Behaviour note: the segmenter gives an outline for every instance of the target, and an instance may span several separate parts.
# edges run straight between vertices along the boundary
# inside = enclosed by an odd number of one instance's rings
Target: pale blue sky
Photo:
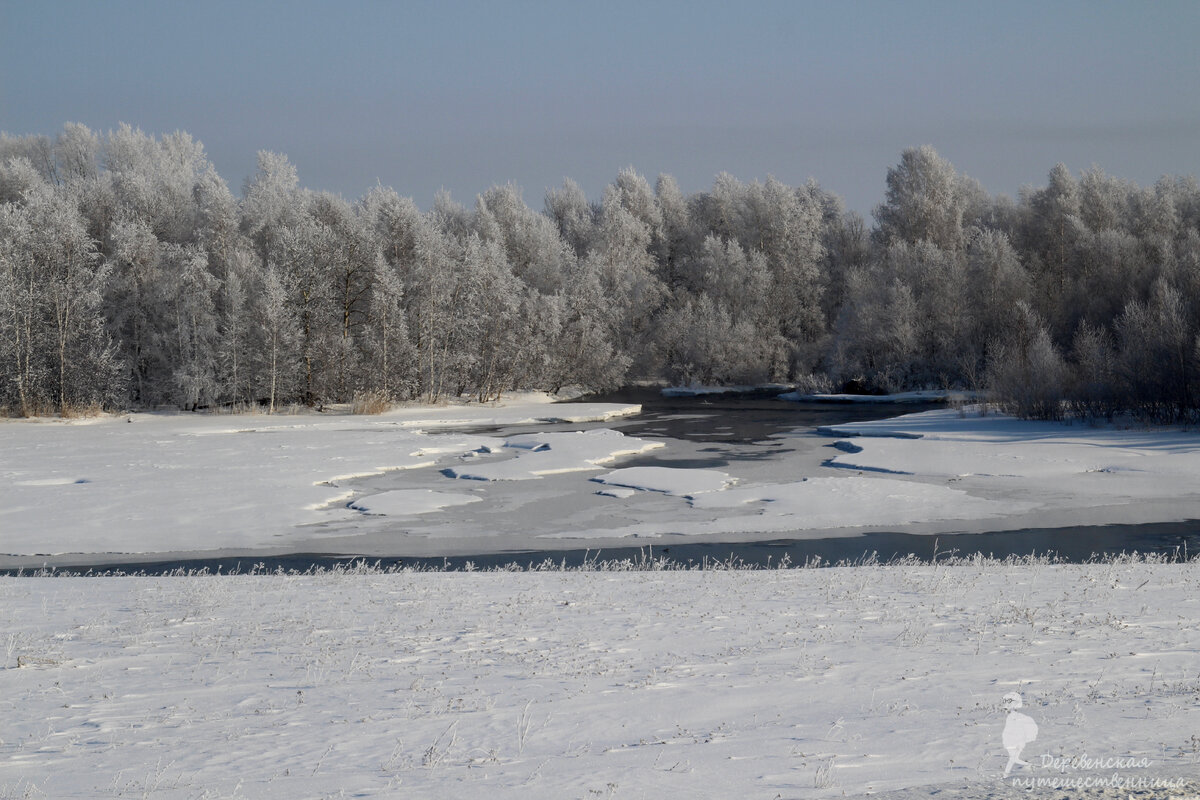
[[[1164,173],[1200,175],[1200,2],[616,2],[176,2],[0,0],[0,131],[55,134],[70,120],[106,131],[124,121],[156,134],[183,128],[199,140],[235,192],[239,192],[260,148],[285,152],[298,167],[303,185],[357,198],[379,180],[427,207],[441,186],[466,203],[494,183],[518,182],[529,204],[540,209],[545,189],[573,176],[596,199],[622,166],[632,165],[653,181],[658,172],[672,173],[686,192],[706,189],[720,170],[747,180],[773,175],[793,185],[812,177],[865,214],[883,198],[885,174],[905,147],[929,143],[993,193],[1015,194],[1022,184],[1040,184],[1058,160],[1076,172],[1096,163],[1112,174],[1148,185]]]

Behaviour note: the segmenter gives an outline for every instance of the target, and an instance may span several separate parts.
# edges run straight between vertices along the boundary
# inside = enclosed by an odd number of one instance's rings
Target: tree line
[[[773,179],[746,183],[722,172],[708,191],[685,195],[669,175],[652,184],[632,169],[622,170],[595,203],[571,179],[546,193],[541,211],[530,208],[515,185],[492,187],[466,208],[442,193],[427,212],[389,188],[376,187],[355,201],[305,188],[285,155],[260,152],[256,171],[236,198],[193,138],[182,132],[156,137],[125,125],[105,135],[69,123],[57,137],[0,135],[0,408],[23,415],[108,408],[319,405],[365,398],[438,400],[463,394],[484,402],[512,389],[614,388],[636,379],[712,384],[790,382],[813,388],[876,392],[932,386],[992,390],[1010,409],[1027,416],[1110,416],[1128,410],[1161,421],[1193,418],[1200,407],[1200,188],[1194,178],[1165,178],[1146,189],[1091,168],[1076,176],[1060,163],[1050,171],[1046,186],[994,197],[927,146],[906,150],[887,176],[887,193],[869,223],[813,181],[795,188]]]

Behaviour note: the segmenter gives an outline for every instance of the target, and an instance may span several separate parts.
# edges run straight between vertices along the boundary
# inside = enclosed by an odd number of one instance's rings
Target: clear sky
[[[540,209],[545,189],[570,175],[595,199],[622,167],[632,165],[652,181],[661,171],[673,174],[686,193],[706,189],[720,170],[749,181],[774,176],[793,185],[812,177],[865,215],[883,198],[885,175],[904,147],[929,144],[992,192],[1014,195],[1022,184],[1042,185],[1050,168],[1061,160],[1076,173],[1096,163],[1111,174],[1148,185],[1164,174],[1200,175],[1200,1],[1142,2],[850,2],[668,2],[488,1],[394,2],[233,2],[0,0],[0,131],[55,135],[68,120],[106,131],[125,121],[155,135],[181,129],[198,138],[236,194],[253,170],[257,150],[283,151],[297,165],[303,185],[356,198],[380,181],[428,207],[440,187],[467,204],[492,184],[516,181],[531,206]]]

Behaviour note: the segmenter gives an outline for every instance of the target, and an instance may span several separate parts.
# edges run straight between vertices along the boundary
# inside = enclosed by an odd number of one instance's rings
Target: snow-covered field
[[[43,555],[59,554],[58,564],[120,560],[119,554],[236,553],[243,556],[304,552],[413,556],[707,540],[735,541],[774,536],[805,537],[843,536],[869,530],[933,533],[1200,519],[1200,434],[1175,430],[1128,430],[1032,422],[946,409],[873,422],[832,425],[822,437],[803,432],[778,434],[746,457],[729,454],[718,470],[699,466],[713,451],[708,442],[628,436],[618,428],[639,407],[614,404],[549,404],[543,395],[517,397],[500,406],[465,405],[401,409],[378,416],[337,415],[249,416],[142,414],[84,420],[0,422],[0,566],[39,566]],[[521,423],[521,432],[466,433]]]
[[[1043,787],[1105,785],[1107,797],[1195,797],[1200,769],[1200,564],[981,564],[758,571],[326,574],[141,578],[0,578],[0,798],[323,798],[336,797],[661,798],[956,797],[1075,797]],[[1038,728],[1006,783],[1003,778],[1011,691]]]

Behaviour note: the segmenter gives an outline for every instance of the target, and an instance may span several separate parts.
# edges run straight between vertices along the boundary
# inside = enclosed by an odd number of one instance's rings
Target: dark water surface
[[[520,551],[444,557],[387,557],[319,554],[295,554],[259,558],[247,556],[116,563],[57,569],[61,572],[102,574],[108,571],[160,575],[181,571],[206,571],[210,573],[241,573],[346,568],[361,564],[385,569],[402,567],[439,570],[489,569],[513,566],[528,568],[547,564],[575,567],[602,562],[629,562],[644,565],[652,559],[686,567],[721,564],[770,568],[786,563],[794,566],[818,564],[827,566],[873,558],[883,562],[913,557],[924,563],[980,555],[996,558],[1038,556],[1075,564],[1133,552],[1164,555],[1172,559],[1190,559],[1200,552],[1200,521],[1135,525],[1092,526],[930,536],[898,533],[875,533],[839,538],[802,540],[784,539],[744,543],[691,543],[623,548]],[[33,574],[33,570],[3,569],[0,574]]]
[[[637,417],[606,423],[610,427],[619,427],[626,434],[648,438],[663,437],[693,441],[707,441],[731,444],[761,444],[775,437],[810,431],[815,427],[881,419],[943,407],[941,403],[860,403],[803,403],[782,401],[772,392],[691,397],[665,397],[654,389],[633,389],[587,398],[588,402],[640,403],[643,411]]]
[[[63,556],[52,560],[61,570],[80,572],[124,571],[163,574],[181,570],[206,570],[210,572],[289,571],[342,566],[359,561],[386,568],[401,566],[436,569],[492,568],[515,564],[522,567],[550,562],[575,567],[598,560],[642,562],[659,557],[684,566],[716,562],[768,567],[785,561],[792,564],[852,562],[871,557],[886,561],[913,556],[925,562],[952,557],[1046,556],[1073,563],[1130,552],[1149,553],[1185,558],[1200,552],[1200,521],[1029,529],[1002,532],[925,535],[883,532],[821,539],[775,538],[763,541],[728,543],[694,542],[622,548],[515,551],[446,557],[387,557],[319,554],[293,554],[262,557],[247,555],[144,561],[128,558],[101,564],[93,556],[88,566],[69,566]],[[650,388],[585,398],[593,402],[642,403],[643,413],[635,417],[594,424],[529,425],[479,430],[508,433],[610,427],[641,438],[671,438],[701,444],[698,457],[684,458],[647,454],[622,460],[620,466],[720,467],[735,461],[769,459],[795,448],[797,439],[812,439],[816,427],[889,417],[938,407],[929,405],[790,403],[768,394],[670,398]],[[0,569],[0,574],[14,574],[17,569]]]

